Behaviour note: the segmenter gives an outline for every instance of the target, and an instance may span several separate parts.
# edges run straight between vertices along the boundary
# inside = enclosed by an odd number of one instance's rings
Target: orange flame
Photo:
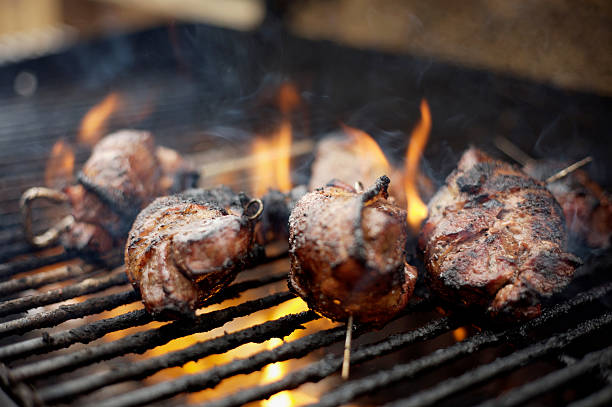
[[[262,196],[270,189],[276,189],[282,192],[287,192],[292,188],[290,162],[292,138],[292,130],[291,121],[288,115],[300,104],[300,98],[296,87],[290,83],[285,83],[279,88],[278,95],[278,102],[279,108],[284,117],[278,130],[271,138],[256,137],[252,146],[252,150],[255,160],[255,168],[252,189],[253,193],[257,196]]]
[[[103,100],[89,110],[82,120],[77,138],[78,142],[86,145],[93,146],[97,143],[107,130],[107,122],[110,117],[120,106],[122,102],[120,95],[116,92],[112,92]]]
[[[73,150],[69,143],[61,139],[52,146],[51,154],[47,162],[44,175],[45,183],[48,187],[61,189],[62,188],[70,183],[73,177],[73,173],[75,157]]]
[[[417,186],[417,181],[419,173],[419,161],[427,142],[432,124],[431,114],[426,100],[423,99],[420,106],[421,114],[421,119],[414,129],[412,133],[408,148],[406,152],[404,186],[407,205],[407,221],[413,230],[419,230],[421,223],[428,216],[428,211],[427,207],[420,197]]]
[[[381,175],[389,174],[391,167],[384,153],[378,144],[370,135],[363,131],[343,124],[341,125],[344,131],[351,139],[353,143],[352,147],[358,157],[362,160],[366,160],[377,174],[373,174],[375,178]],[[363,182],[369,182],[366,180],[360,180]],[[367,165],[362,162],[364,167]]]
[[[292,129],[289,120],[283,120],[279,129],[271,138],[256,137],[252,146],[252,150],[255,161],[255,167],[252,190],[255,196],[262,196],[270,189],[276,189],[282,192],[288,192],[292,186],[290,172],[290,161],[292,137]]]

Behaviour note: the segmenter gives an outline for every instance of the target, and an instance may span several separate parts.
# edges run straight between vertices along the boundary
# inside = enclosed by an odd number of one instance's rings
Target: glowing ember
[[[467,331],[463,326],[452,331],[452,334],[455,341],[458,342],[463,341],[467,336]]]
[[[423,220],[427,217],[428,211],[427,207],[420,197],[417,186],[417,181],[419,173],[419,164],[420,158],[426,145],[432,124],[431,115],[427,101],[423,99],[420,106],[421,114],[421,119],[413,130],[406,155],[405,164],[404,185],[407,207],[407,220],[409,225],[416,231],[418,231]]]
[[[252,191],[255,196],[262,196],[270,189],[276,189],[282,192],[288,192],[292,186],[290,172],[290,161],[292,137],[292,129],[289,120],[283,120],[279,129],[271,138],[258,137],[254,140],[252,148],[255,161],[254,182],[252,186]]]
[[[79,143],[85,144],[91,146],[95,145],[105,133],[107,129],[107,123],[112,114],[120,107],[122,101],[119,94],[116,92],[112,92],[102,101],[89,110],[82,120],[81,123],[79,133],[77,139]]]
[[[45,185],[51,188],[55,188],[60,189],[72,182],[73,177],[74,163],[75,159],[73,150],[69,143],[61,139],[55,143],[53,147],[45,169]]]

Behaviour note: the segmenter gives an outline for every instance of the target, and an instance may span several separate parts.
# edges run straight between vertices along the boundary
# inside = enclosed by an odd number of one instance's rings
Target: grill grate
[[[37,333],[39,329],[109,310],[138,300],[139,296],[131,289],[123,290],[127,280],[121,266],[109,275],[97,275],[105,271],[90,265],[58,265],[54,269],[0,283],[9,294],[71,279],[83,279],[65,287],[5,301],[0,304],[0,313],[18,317],[0,324],[0,336],[13,339],[0,348],[0,360],[11,367],[2,368],[2,382],[23,405],[69,403],[114,384],[143,379],[165,369],[231,350],[250,342],[260,343],[275,337],[282,338],[320,317],[311,312],[291,314],[214,338],[159,356],[128,362],[115,362],[112,368],[81,376],[68,375],[65,379],[60,374],[133,353],[140,353],[192,333],[209,331],[230,321],[285,302],[294,297],[290,292],[282,291],[199,315],[192,321],[177,321],[120,338],[111,342],[97,343],[73,351],[69,348],[76,343],[87,344],[109,333],[150,323],[152,319],[142,308],[113,317],[84,323],[70,329]],[[453,362],[505,343],[512,343],[519,348],[455,377],[447,377],[436,384],[388,405],[432,405],[526,365],[556,354],[567,363],[563,367],[528,383],[518,383],[514,389],[492,400],[480,400],[485,405],[517,405],[553,390],[586,375],[599,378],[600,387],[581,401],[579,405],[601,405],[611,399],[609,377],[602,373],[612,364],[612,347],[599,348],[590,344],[579,357],[570,356],[571,345],[593,337],[612,326],[612,312],[603,304],[612,292],[612,283],[605,283],[547,308],[541,316],[520,326],[504,329],[495,327],[478,332],[464,340],[397,364],[334,386],[314,405],[321,406],[338,406],[401,382],[414,380],[425,372],[440,371]],[[319,331],[268,350],[196,373],[118,394],[95,403],[104,406],[137,406],[165,400],[181,394],[213,388],[227,378],[257,371],[269,364],[299,358],[344,341],[344,326]],[[351,360],[355,366],[402,350],[411,345],[430,341],[468,323],[467,316],[459,314],[430,317],[435,304],[426,298],[414,301],[396,321],[422,314],[430,315],[423,325],[376,340],[371,340],[354,347]],[[331,377],[341,369],[342,352],[331,352],[300,369],[290,372],[277,381],[243,390],[225,398],[207,402],[206,406],[237,406],[264,399],[277,393]],[[286,274],[276,272],[235,283],[209,301],[206,305],[220,304],[247,291],[278,283],[286,278]],[[86,294],[99,293],[115,285],[122,291],[96,296],[75,304],[62,305],[54,309],[22,316],[22,312]],[[573,315],[579,322],[551,335],[546,335],[547,330]],[[354,338],[367,337],[364,327],[355,327]],[[269,261],[285,268],[287,259],[280,257]],[[30,338],[14,341],[15,334],[27,334]],[[45,382],[44,377],[59,377],[54,383]],[[63,353],[55,355],[50,352],[65,348]],[[534,341],[535,337],[544,335],[545,339]],[[43,354],[43,360],[33,356]]]
[[[328,43],[307,41],[273,31],[246,34],[200,26],[177,27],[176,39],[185,56],[189,72],[177,73],[176,51],[165,28],[71,50],[65,54],[6,68],[0,74],[9,79],[23,69],[36,74],[41,85],[34,98],[16,98],[10,89],[0,88],[0,182],[3,192],[0,209],[0,386],[22,405],[89,404],[112,406],[185,404],[185,393],[214,388],[240,375],[249,375],[271,364],[311,356],[306,365],[271,382],[244,389],[228,397],[208,401],[207,406],[237,406],[319,381],[329,390],[317,403],[328,406],[373,399],[371,403],[471,405],[516,405],[544,395],[551,397],[542,404],[607,405],[612,399],[608,334],[611,330],[609,252],[582,271],[565,295],[548,304],[542,316],[522,326],[490,327],[455,343],[450,332],[473,322],[473,317],[459,314],[440,315],[425,295],[377,335],[355,327],[351,380],[345,383],[338,380],[345,327],[322,329],[286,343],[191,374],[148,386],[144,379],[175,366],[276,337],[281,338],[319,320],[312,312],[289,313],[162,355],[131,361],[130,353],[142,353],[182,336],[226,326],[227,322],[293,299],[283,284],[289,264],[283,255],[244,273],[244,277],[208,302],[216,310],[206,310],[193,321],[174,322],[151,329],[152,318],[141,308],[110,317],[98,315],[137,304],[140,296],[131,289],[121,268],[110,270],[84,263],[73,254],[54,249],[34,253],[24,241],[18,215],[18,198],[26,188],[40,184],[49,150],[60,136],[72,141],[82,115],[110,91],[119,89],[128,100],[121,118],[108,126],[112,129],[128,126],[153,130],[160,144],[186,152],[209,153],[230,146],[234,154],[278,114],[259,99],[268,83],[290,77],[304,93],[305,136],[322,137],[341,120],[374,134],[388,153],[404,152],[407,131],[417,120],[418,104],[423,94],[430,100],[435,123],[427,156],[431,176],[439,181],[451,170],[458,153],[471,143],[486,147],[495,133],[509,136],[526,150],[559,157],[593,154],[597,181],[610,184],[609,145],[600,134],[609,134],[611,98],[568,92],[487,72],[479,72],[418,58],[353,50]],[[495,384],[496,378],[539,363],[547,363],[535,380],[511,380],[503,386]],[[133,51],[133,61],[109,51],[117,41]],[[125,328],[141,329],[119,339],[103,342]],[[85,161],[89,151],[76,150],[77,168]],[[47,220],[37,211],[33,221],[43,229]],[[228,52],[232,42],[247,53]],[[114,76],[100,72],[117,65]],[[190,48],[190,44],[206,44],[206,49]],[[257,289],[258,298],[243,298]],[[574,390],[567,398],[560,389]],[[587,376],[589,383],[575,382]],[[482,394],[469,394],[476,387]]]

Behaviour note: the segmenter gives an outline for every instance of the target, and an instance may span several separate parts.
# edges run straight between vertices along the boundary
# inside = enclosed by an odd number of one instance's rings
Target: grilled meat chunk
[[[79,184],[65,188],[75,222],[61,237],[62,243],[66,248],[101,254],[115,247],[122,246],[133,221],[139,211],[156,197],[174,191],[192,187],[197,177],[186,162],[173,150],[161,147],[155,147],[153,136],[147,131],[124,130],[104,137],[94,148],[90,157],[77,177]]]
[[[356,321],[381,327],[406,305],[413,291],[417,275],[416,269],[406,263],[405,247],[408,234],[405,211],[387,201],[389,178],[383,176],[378,179],[373,187],[362,193],[357,193],[353,188],[338,182],[306,194],[296,205],[289,218],[291,268],[289,278],[289,287],[307,302],[311,309],[333,320],[346,320],[351,313]]]
[[[593,248],[607,248],[611,246],[612,230],[612,208],[610,196],[595,182],[591,179],[586,171],[579,169],[548,185],[548,188],[562,207],[565,216],[567,228],[571,236],[576,238]],[[533,177],[543,181],[563,169],[567,167],[567,163],[551,160],[537,160],[529,163],[522,169]]]
[[[580,259],[564,251],[566,236],[562,209],[544,184],[528,176],[516,167],[493,159],[473,147],[464,153],[455,171],[448,176],[446,185],[441,188],[429,203],[429,215],[419,236],[419,246],[423,250],[428,282],[433,291],[449,302],[486,309],[489,315],[503,319],[532,318],[540,314],[540,297],[549,296],[567,286]]]
[[[160,318],[173,318],[193,315],[195,310],[206,300],[230,283],[241,269],[250,265],[261,255],[263,249],[255,243],[254,226],[261,213],[261,202],[251,201],[243,194],[237,195],[227,188],[212,190],[191,190],[181,194],[156,199],[138,215],[130,232],[125,251],[126,272],[134,288],[139,290],[147,311]]]

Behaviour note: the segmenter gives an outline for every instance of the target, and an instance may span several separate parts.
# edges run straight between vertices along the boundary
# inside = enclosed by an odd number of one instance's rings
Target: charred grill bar
[[[165,355],[133,362],[123,366],[78,378],[69,378],[39,387],[35,384],[44,376],[58,374],[131,353],[140,353],[190,333],[208,331],[228,321],[283,302],[294,297],[289,292],[280,292],[199,316],[193,321],[176,322],[119,339],[36,361],[32,356],[68,347],[77,342],[88,343],[110,332],[148,323],[152,319],[144,310],[132,311],[119,316],[83,324],[78,327],[0,346],[0,359],[7,364],[2,373],[3,384],[25,405],[41,403],[45,405],[71,401],[112,384],[142,379],[168,367],[179,366],[212,354],[222,353],[249,342],[260,343],[273,337],[283,337],[318,317],[312,311],[293,314],[227,334]],[[461,358],[506,342],[512,343],[519,348],[508,355],[456,377],[452,377],[401,402],[410,405],[425,405],[432,404],[486,381],[552,354],[563,354],[571,344],[612,328],[612,314],[604,309],[584,316],[583,321],[532,345],[533,336],[563,318],[584,312],[584,307],[596,305],[610,296],[612,284],[608,283],[581,293],[570,299],[548,307],[540,317],[516,328],[486,330],[431,354],[414,356],[414,360],[340,385],[323,397],[317,405],[336,406],[426,372],[433,371]],[[343,341],[345,328],[340,327],[318,332],[244,359],[240,359],[197,373],[122,394],[97,403],[106,406],[137,406],[173,397],[178,394],[212,388],[226,378],[259,370],[268,364],[305,356],[314,351]],[[610,366],[612,352],[611,348],[595,349],[588,348],[585,355],[534,382],[525,384],[489,403],[513,405],[561,387],[567,382],[588,374],[597,373]],[[5,337],[98,312],[137,300],[138,296],[128,290],[115,294],[97,296],[77,304],[65,305],[54,310],[2,323],[0,329]],[[213,406],[237,406],[252,401],[261,400],[281,391],[293,389],[305,383],[320,381],[339,371],[343,360],[339,352],[325,356],[301,369],[289,373],[278,381],[244,390],[232,396],[206,404]],[[357,365],[402,349],[411,344],[431,340],[468,322],[463,315],[451,315],[432,320],[415,329],[392,335],[388,338],[354,347],[351,361]],[[285,278],[284,273],[235,283],[208,303],[219,303],[229,298],[235,298],[247,290],[275,283]],[[22,298],[15,314],[39,306],[41,298],[54,298],[45,303],[59,302],[66,298],[51,292]],[[601,389],[584,400],[584,405],[598,405],[610,399],[607,380],[601,377]],[[420,300],[410,306],[400,317],[431,311],[431,300]],[[64,292],[82,293],[82,282],[63,288]],[[355,338],[364,334],[363,327],[356,327]],[[63,281],[64,275],[60,274],[57,281]],[[126,281],[118,278],[116,284]]]
[[[142,327],[154,320],[141,308],[102,318],[99,314],[139,302],[140,296],[129,286],[122,268],[111,270],[76,259],[76,253],[62,251],[34,252],[24,242],[17,214],[18,196],[28,187],[40,184],[48,152],[58,138],[73,133],[85,111],[103,97],[110,85],[79,65],[82,48],[57,56],[6,68],[4,75],[27,69],[39,76],[41,84],[57,81],[30,100],[14,99],[10,90],[0,88],[0,181],[6,195],[0,203],[0,316],[0,386],[20,406],[92,403],[105,406],[134,406],[157,402],[183,405],[185,393],[214,388],[224,381],[261,370],[269,364],[312,356],[306,365],[270,382],[250,387],[225,398],[207,401],[206,406],[236,406],[319,381],[330,386],[317,405],[332,406],[376,396],[376,401],[414,405],[445,404],[518,405],[539,396],[580,406],[608,405],[612,399],[610,370],[612,352],[604,340],[612,329],[609,253],[595,254],[566,292],[544,305],[542,315],[520,326],[472,327],[470,336],[454,343],[451,331],[479,321],[462,314],[437,315],[437,300],[422,294],[389,324],[389,336],[371,335],[364,326],[355,327],[352,359],[354,376],[346,383],[337,380],[342,361],[343,326],[323,330],[198,372],[155,384],[143,380],[167,369],[248,344],[281,338],[319,319],[313,312],[288,313],[159,356],[129,359],[180,337],[221,327],[227,322],[280,305],[295,297],[283,285],[290,265],[284,255],[245,272],[245,280],[232,284],[205,304],[224,308],[204,312],[191,321],[172,322],[156,328]],[[174,45],[165,29],[123,38],[135,51],[134,61],[111,84],[137,96],[124,117],[131,126],[153,130],[161,143],[182,152],[202,152],[242,144],[278,115],[254,96],[271,71],[293,78],[308,93],[308,135],[323,136],[342,119],[365,130],[408,129],[416,122],[420,96],[428,96],[435,119],[429,158],[431,176],[440,182],[469,143],[486,147],[495,133],[503,133],[531,153],[534,137],[555,151],[577,149],[576,156],[593,154],[597,181],[605,184],[610,178],[607,141],[597,135],[610,133],[610,98],[564,91],[485,72],[477,72],[426,60],[361,51],[262,32],[251,36],[192,26],[178,29],[176,38],[205,39],[217,58],[204,64],[200,55],[191,55],[189,65],[206,68],[177,76]],[[250,52],[264,60],[278,61],[278,48],[286,55],[282,67],[242,64],[244,56],[219,52],[231,41],[248,43]],[[546,364],[534,380],[511,378],[504,387],[495,381],[501,376],[520,375],[524,366]],[[124,63],[109,42],[94,44],[107,66]],[[554,142],[532,132],[561,122]],[[149,89],[158,94],[152,114],[143,120],[139,115],[147,108]],[[142,330],[108,342],[105,336],[131,327]],[[42,231],[50,220],[37,211],[32,220]],[[382,130],[380,140],[393,148],[406,140],[386,139],[387,132]],[[595,134],[585,148],[573,134]],[[409,389],[399,394],[385,391],[400,383]],[[204,130],[213,129],[218,144],[211,143]],[[88,154],[77,150],[76,161],[82,165]],[[225,79],[223,95],[218,93],[219,78]],[[471,392],[474,388],[487,390],[478,397]],[[89,83],[93,90],[83,91],[82,83]],[[566,386],[574,392],[563,399]],[[305,184],[304,173],[294,175]],[[218,305],[229,299],[236,301],[230,305]],[[69,74],[58,66],[71,66]],[[238,67],[228,74],[226,66]],[[389,355],[396,356],[390,366]]]

